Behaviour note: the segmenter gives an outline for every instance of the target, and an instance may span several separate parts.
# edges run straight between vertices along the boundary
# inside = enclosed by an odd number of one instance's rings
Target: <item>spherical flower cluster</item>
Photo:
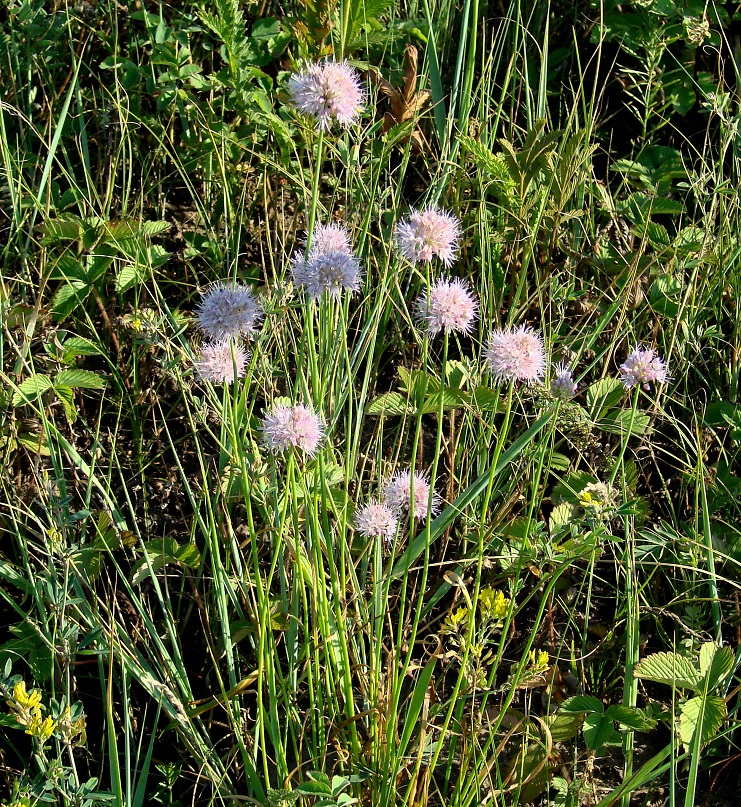
[[[250,354],[240,345],[228,340],[223,340],[218,342],[206,343],[199,348],[199,359],[195,362],[195,366],[202,379],[215,383],[233,383],[235,379],[244,377],[246,365]]]
[[[319,255],[324,253],[329,250],[334,250],[351,254],[352,250],[349,236],[345,227],[337,223],[332,223],[328,224],[320,224],[316,225],[312,234],[311,239],[310,250],[313,255]]]
[[[250,289],[240,284],[221,282],[212,286],[204,295],[197,309],[196,320],[199,326],[212,340],[221,341],[242,336],[249,337],[255,332],[263,316],[262,308]]]
[[[667,379],[667,369],[665,363],[652,348],[642,348],[637,344],[620,367],[622,384],[628,389],[640,385],[646,390],[650,389],[650,382],[664,383]]]
[[[377,536],[382,537],[387,541],[392,540],[398,525],[398,518],[388,505],[378,501],[371,501],[356,511],[354,522],[354,528],[362,535],[369,538]]]
[[[485,352],[485,357],[492,373],[498,383],[505,381],[522,381],[532,384],[544,376],[546,363],[542,335],[525,325],[505,330],[495,330],[490,336]]]
[[[450,280],[443,278],[436,282],[428,294],[423,294],[418,298],[416,306],[418,319],[424,323],[429,334],[434,335],[441,331],[449,333],[453,331],[469,333],[477,316],[478,304],[465,282],[459,279]]]
[[[362,271],[358,261],[350,252],[332,248],[316,253],[312,247],[307,257],[297,254],[294,259],[293,266],[293,276],[294,284],[305,288],[311,299],[316,299],[322,296],[325,291],[337,297],[343,290],[352,292],[359,289],[362,276]]]
[[[574,381],[572,372],[567,368],[564,363],[559,363],[555,369],[555,374],[551,381],[550,388],[551,395],[556,399],[562,401],[567,401],[575,396],[578,384]]]
[[[305,115],[316,118],[318,124],[321,129],[328,129],[333,118],[343,127],[349,127],[359,118],[365,98],[358,72],[345,61],[341,62],[326,60],[308,66],[298,74],[293,74],[289,80],[288,85],[294,106]]]
[[[432,500],[430,504],[430,484],[423,473],[415,471],[413,475],[410,470],[396,472],[383,486],[383,501],[396,514],[412,511],[414,519],[425,519],[429,512],[433,517],[439,510],[442,499],[433,491]],[[414,488],[412,501],[412,487]]]
[[[314,455],[325,436],[323,425],[320,418],[309,408],[300,404],[291,406],[283,405],[276,405],[262,420],[263,439],[269,450],[274,452],[286,450],[292,446],[300,449],[309,455]]]
[[[396,244],[400,253],[412,263],[429,262],[436,256],[447,266],[451,265],[455,258],[461,231],[460,221],[450,213],[433,207],[420,211],[411,210],[408,217],[397,224],[395,231]]]

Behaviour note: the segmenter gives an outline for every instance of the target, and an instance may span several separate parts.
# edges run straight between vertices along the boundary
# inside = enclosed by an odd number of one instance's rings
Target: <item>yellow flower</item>
[[[444,622],[441,629],[441,633],[454,633],[460,628],[464,627],[468,621],[468,609],[464,606],[459,608],[455,611],[450,613]]]
[[[487,618],[493,621],[501,621],[506,615],[509,608],[510,600],[504,596],[503,592],[489,587],[484,587],[479,594],[479,601],[482,617]]]
[[[28,694],[25,683],[22,679],[13,687],[13,697],[19,706],[32,711],[41,708],[41,692],[37,690],[33,690]]]
[[[547,670],[549,666],[549,656],[548,652],[531,650],[528,657],[530,665],[533,671],[538,672],[542,672]]]
[[[32,716],[25,733],[38,738],[43,743],[51,737],[55,729],[55,724],[51,717],[42,718],[40,710],[37,709]]]

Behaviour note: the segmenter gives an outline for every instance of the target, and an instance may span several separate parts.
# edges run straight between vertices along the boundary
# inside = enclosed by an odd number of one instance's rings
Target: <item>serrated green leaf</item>
[[[195,545],[190,543],[179,547],[175,554],[176,559],[182,564],[191,568],[198,568],[201,562],[201,556],[199,551]]]
[[[601,713],[605,710],[602,702],[593,696],[583,695],[577,695],[569,698],[562,703],[560,708],[560,712],[581,714],[592,713]]]
[[[78,356],[95,355],[102,355],[103,351],[96,345],[89,340],[78,336],[74,336],[65,340],[63,344],[64,351],[63,358],[63,363],[69,363]]]
[[[650,420],[649,416],[641,412],[635,412],[634,414],[632,409],[622,409],[618,410],[614,410],[601,418],[598,423],[599,428],[608,433],[623,435],[623,436],[644,434],[649,426]]]
[[[635,677],[643,678],[674,687],[678,687],[696,690],[702,677],[700,672],[689,659],[672,652],[660,652],[648,656],[637,664],[634,670]]]
[[[698,695],[685,702],[681,708],[679,731],[683,743],[688,746],[692,745],[696,731],[700,730],[699,739],[699,747],[703,746],[716,735],[727,715],[727,708],[723,698],[716,696],[703,697]]]
[[[150,237],[153,237],[161,234],[171,229],[172,225],[166,221],[157,220],[153,221],[146,221],[141,224],[141,232]]]
[[[59,321],[63,320],[85,300],[90,291],[90,287],[86,281],[78,280],[70,280],[63,283],[56,291],[52,301],[52,311],[55,318]]]
[[[41,374],[35,374],[24,380],[19,386],[17,391],[13,394],[12,401],[12,405],[15,406],[35,401],[41,395],[53,386],[53,382],[49,376]]]
[[[599,381],[591,385],[586,392],[587,409],[592,419],[598,421],[605,414],[619,403],[625,394],[625,389],[619,380],[614,378],[608,378]]]
[[[614,739],[616,733],[612,720],[603,713],[598,713],[594,712],[587,715],[584,722],[583,731],[584,738],[588,749],[594,751],[598,750],[608,742]]]
[[[656,720],[648,720],[641,710],[617,704],[609,706],[605,713],[606,716],[615,721],[630,728],[640,731],[647,731],[656,726]]]
[[[377,397],[366,406],[366,414],[371,415],[379,415],[383,414],[391,416],[400,416],[410,411],[410,407],[407,397],[396,392],[388,392]]]
[[[63,407],[66,417],[69,422],[75,422],[77,415],[77,410],[74,403],[74,393],[71,387],[55,385],[55,392]]]
[[[122,293],[144,281],[146,269],[136,264],[127,264],[122,267],[116,276],[115,287],[117,293]]]
[[[544,716],[542,719],[548,726],[552,741],[555,742],[565,742],[575,737],[582,725],[583,721],[583,716],[579,713],[574,714],[568,713],[563,713],[559,710],[558,714],[548,715]]]
[[[725,679],[734,667],[734,654],[731,648],[727,646],[719,648],[712,642],[707,642],[702,645],[700,649],[700,668],[702,673],[706,678],[706,687],[708,691],[714,688],[724,679]]]
[[[57,376],[55,380],[55,386],[64,386],[73,388],[88,389],[103,389],[106,384],[105,379],[95,372],[74,368],[70,369],[62,370]]]

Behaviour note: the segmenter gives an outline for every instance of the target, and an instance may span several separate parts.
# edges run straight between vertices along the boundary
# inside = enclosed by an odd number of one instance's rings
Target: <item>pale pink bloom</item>
[[[542,336],[524,324],[518,328],[493,331],[489,338],[488,344],[485,350],[485,357],[489,365],[490,370],[498,383],[505,381],[523,381],[531,384],[542,378],[545,373],[546,360]]]
[[[300,449],[310,455],[314,454],[325,436],[322,420],[309,408],[300,404],[291,406],[277,405],[262,420],[263,439],[269,450],[275,452],[285,450],[292,446]]]
[[[346,61],[340,62],[326,60],[321,62],[311,64],[299,73],[291,75],[288,85],[295,107],[305,115],[316,118],[319,128],[328,129],[333,118],[346,129],[359,118],[365,99],[365,94],[361,86],[358,72]]]
[[[447,332],[456,331],[466,333],[470,332],[477,316],[478,304],[465,282],[457,278],[450,280],[444,278],[435,282],[429,294],[422,294],[418,299],[416,305],[418,319],[425,323],[428,334],[433,335],[442,330]]]
[[[369,537],[380,536],[387,540],[392,539],[396,531],[398,523],[398,518],[387,504],[377,501],[372,501],[356,510],[354,522],[354,528],[364,536]]]
[[[295,285],[304,287],[311,298],[317,299],[327,292],[335,296],[339,295],[343,290],[352,292],[359,289],[362,276],[362,271],[359,262],[351,253],[333,249],[328,249],[316,255],[312,247],[307,258],[298,253],[294,258],[293,265],[293,280]]]
[[[412,499],[412,474],[410,470],[397,472],[383,484],[383,501],[393,512],[400,514],[411,509],[415,519],[423,519],[427,517],[429,511],[432,516],[436,515],[440,507],[441,501],[440,497],[433,492],[431,504],[430,501],[430,484],[423,473],[415,471],[413,475],[413,503]]]
[[[320,224],[315,227],[311,238],[310,253],[316,256],[320,255],[330,250],[352,254],[351,242],[348,233],[344,226],[336,223]]]
[[[550,391],[553,397],[562,401],[567,401],[575,396],[578,384],[574,381],[572,372],[566,367],[564,363],[559,363],[555,369],[555,374],[551,381],[550,387]]]
[[[199,358],[195,363],[196,370],[204,380],[216,383],[233,383],[235,379],[244,377],[246,365],[250,355],[244,348],[230,340],[203,344],[199,350]]]
[[[262,307],[248,287],[234,283],[220,282],[213,285],[204,295],[197,309],[196,321],[201,329],[212,339],[218,341],[245,336],[249,337],[255,332],[263,316]]]
[[[637,344],[619,368],[622,372],[620,380],[627,389],[640,385],[646,390],[650,389],[650,382],[664,383],[667,379],[667,369],[664,360],[660,358],[653,348],[642,348]]]
[[[430,207],[422,211],[411,210],[408,217],[397,224],[395,231],[396,244],[400,253],[412,263],[429,262],[436,256],[448,267],[455,259],[461,228],[459,220],[452,214],[434,207]]]

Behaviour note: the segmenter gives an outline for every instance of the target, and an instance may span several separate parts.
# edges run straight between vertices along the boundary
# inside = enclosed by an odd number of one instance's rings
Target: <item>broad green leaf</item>
[[[580,714],[591,713],[601,713],[605,710],[602,702],[593,696],[583,695],[577,695],[569,698],[562,703],[559,712]]]
[[[54,317],[60,321],[64,319],[84,301],[90,292],[90,287],[86,281],[78,280],[70,280],[63,283],[56,291],[52,301],[52,309]]]
[[[648,656],[637,664],[634,671],[634,677],[643,678],[674,687],[686,688],[696,690],[702,677],[700,672],[689,659],[672,652],[660,652]]]
[[[102,355],[103,351],[99,347],[89,340],[85,338],[77,336],[73,336],[65,340],[63,344],[64,352],[62,361],[65,363],[69,363],[78,356],[85,355]]]
[[[406,396],[396,392],[388,392],[377,397],[366,406],[366,414],[371,415],[378,415],[385,414],[391,416],[398,416],[403,415],[411,410],[411,406]]]
[[[65,386],[73,388],[88,389],[103,389],[106,384],[105,379],[95,372],[74,368],[72,369],[62,370],[57,376],[55,380],[55,386]]]
[[[583,719],[581,714],[563,713],[559,710],[558,714],[546,715],[542,719],[548,726],[553,742],[565,742],[575,737],[582,725]]]
[[[609,410],[613,408],[621,401],[625,394],[625,389],[619,380],[615,378],[607,378],[593,384],[587,389],[586,394],[587,408],[593,420],[598,421]]]
[[[12,405],[15,406],[35,401],[41,395],[53,386],[52,380],[48,376],[41,374],[35,374],[24,380],[19,386],[12,399]]]
[[[679,731],[683,743],[688,746],[692,745],[696,732],[700,726],[699,747],[703,746],[715,736],[727,715],[726,705],[723,698],[716,696],[708,696],[704,698],[698,695],[685,702],[681,708]]]
[[[55,384],[55,392],[63,407],[66,417],[69,422],[75,422],[77,415],[77,410],[74,401],[74,392],[72,387]]]
[[[709,691],[714,688],[724,679],[725,679],[734,667],[734,653],[730,647],[726,646],[719,648],[713,642],[703,643],[700,649],[700,668],[707,681],[706,686]]]
[[[599,420],[599,428],[609,433],[623,435],[629,435],[644,434],[648,428],[650,420],[649,416],[641,412],[637,412],[633,413],[632,409],[622,409],[620,410],[613,410]]]
[[[175,556],[180,563],[191,568],[198,568],[201,561],[201,556],[199,550],[194,544],[189,543],[183,545],[176,551]]]
[[[640,709],[619,705],[610,705],[605,713],[606,716],[615,721],[630,728],[640,731],[647,731],[655,727],[657,721],[653,719],[647,719]]]
[[[588,749],[595,751],[599,749],[608,742],[616,739],[617,733],[613,725],[613,720],[602,713],[593,712],[585,718],[583,729],[584,738]]]
[[[144,281],[146,274],[146,268],[136,264],[128,264],[123,266],[116,276],[115,285],[117,293],[121,293]]]

